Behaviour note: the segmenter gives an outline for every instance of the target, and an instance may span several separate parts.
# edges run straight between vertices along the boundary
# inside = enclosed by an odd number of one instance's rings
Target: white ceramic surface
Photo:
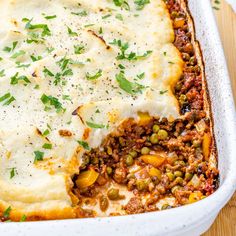
[[[82,219],[55,221],[17,223],[4,223],[0,224],[0,236],[33,236],[50,236],[105,235],[110,235],[114,236],[121,235],[140,235],[181,236],[192,236],[199,235],[206,231],[213,222],[220,210],[228,201],[236,189],[236,116],[228,74],[221,43],[219,37],[211,7],[210,0],[189,0],[189,5],[195,22],[197,37],[201,44],[205,61],[207,78],[212,104],[213,113],[215,125],[215,133],[219,157],[219,165],[221,181],[220,187],[213,195],[199,202],[189,205],[159,212],[155,212],[129,216],[87,219]]]

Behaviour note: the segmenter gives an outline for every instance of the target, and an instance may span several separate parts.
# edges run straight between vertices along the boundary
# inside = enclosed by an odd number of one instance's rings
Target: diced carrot
[[[139,124],[141,125],[145,125],[146,124],[152,119],[150,115],[148,114],[150,113],[144,112],[146,113],[140,112],[138,112],[139,120]]]
[[[152,167],[151,169],[150,167],[149,174],[151,177],[157,177],[159,181],[160,179],[161,181],[161,171],[159,169]]]
[[[198,192],[194,192],[189,195],[189,203],[193,203],[198,201],[202,199],[202,194],[199,190]]]
[[[203,137],[202,150],[203,148],[203,155],[206,161],[207,159],[208,161],[210,153],[211,137],[209,133],[205,133]]]
[[[76,185],[80,188],[85,188],[90,186],[95,183],[99,175],[100,174],[95,171],[96,170],[91,169],[86,171],[85,171],[81,173],[78,177],[76,181]]]
[[[175,29],[180,28],[182,28],[184,26],[185,22],[185,20],[181,18],[178,18],[174,20],[174,27]]]
[[[158,153],[160,154],[149,155],[145,155],[141,156],[141,159],[147,164],[149,164],[155,167],[158,167],[162,165],[166,159],[166,157],[165,153]]]

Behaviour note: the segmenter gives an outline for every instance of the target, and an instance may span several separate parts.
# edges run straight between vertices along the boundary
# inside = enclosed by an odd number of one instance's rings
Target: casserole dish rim
[[[21,232],[24,236],[33,233],[36,235],[49,232],[56,235],[64,235],[68,233],[73,234],[84,233],[85,229],[94,229],[95,226],[103,228],[96,232],[100,234],[112,232],[116,235],[126,232],[127,228],[130,230],[130,235],[136,234],[140,234],[157,235],[165,233],[168,235],[174,235],[174,232],[183,233],[185,232],[188,225],[198,227],[204,222],[200,219],[206,218],[204,219],[212,220],[212,215],[216,216],[219,211],[226,203],[232,195],[235,190],[236,180],[236,172],[234,171],[236,167],[236,160],[232,157],[236,156],[235,150],[232,150],[229,160],[228,169],[221,177],[221,184],[217,191],[202,201],[189,205],[164,211],[139,214],[135,215],[122,216],[90,219],[77,219],[59,220],[36,222],[14,223],[0,225],[0,231],[10,236],[16,233]],[[230,112],[226,110],[228,116],[228,120],[223,120],[222,125],[225,128],[236,130],[235,108],[232,96],[231,94],[220,101],[229,108]],[[229,77],[226,64],[221,46],[221,48],[218,48],[217,56],[221,61],[221,66],[220,70],[224,72],[224,76],[221,82],[227,91],[232,94],[230,86]],[[210,21],[213,23],[214,17],[211,8],[210,1],[201,0],[199,3],[203,5],[203,1],[204,1],[205,13],[203,14],[208,16]],[[225,142],[233,149],[234,144],[236,144],[236,135],[231,131],[230,136],[226,136]],[[218,37],[215,40],[215,45],[220,44],[221,45],[216,25],[212,23],[212,27],[211,31]],[[163,222],[168,219],[172,219],[178,215],[176,222],[172,222],[169,228],[166,226],[170,222]],[[201,217],[197,215],[204,210],[205,210]],[[123,225],[122,229],[116,228],[121,225]],[[214,105],[213,99],[211,99],[211,104]],[[149,230],[144,226],[149,225]],[[189,0],[189,2],[194,2],[194,0]],[[188,214],[192,212],[192,216]],[[156,224],[152,224],[152,222],[156,222]],[[57,231],[53,230],[57,227]],[[91,232],[87,234],[91,236]],[[214,135],[217,139],[217,134]],[[216,204],[210,204],[214,202]]]

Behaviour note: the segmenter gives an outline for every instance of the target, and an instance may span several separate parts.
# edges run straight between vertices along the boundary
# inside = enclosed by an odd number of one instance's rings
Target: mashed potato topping
[[[172,43],[174,39],[174,33],[168,11],[162,0],[151,1],[142,8],[133,1],[129,0],[127,5],[120,5],[111,0],[58,0],[54,1],[46,0],[11,0],[0,2],[1,21],[0,34],[0,186],[0,212],[11,206],[13,217],[18,218],[24,213],[50,219],[72,217],[76,217],[70,195],[70,189],[72,185],[71,176],[77,173],[81,155],[87,147],[98,147],[104,137],[117,127],[124,119],[130,117],[137,118],[137,112],[147,112],[154,116],[176,118],[180,115],[178,104],[172,92],[172,86],[179,78],[182,72],[183,63],[179,52]]]

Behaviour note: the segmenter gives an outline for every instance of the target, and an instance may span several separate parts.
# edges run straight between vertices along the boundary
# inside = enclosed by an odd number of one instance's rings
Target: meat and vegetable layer
[[[1,221],[19,221],[125,215],[168,209],[196,202],[212,194],[218,188],[218,176],[217,161],[204,73],[198,46],[194,40],[193,26],[184,1],[170,0],[97,0],[89,1],[83,0],[31,1],[25,5],[23,0],[1,1],[0,6],[6,16],[0,32],[2,50],[0,50],[0,81],[1,85],[0,98],[0,202]]]

